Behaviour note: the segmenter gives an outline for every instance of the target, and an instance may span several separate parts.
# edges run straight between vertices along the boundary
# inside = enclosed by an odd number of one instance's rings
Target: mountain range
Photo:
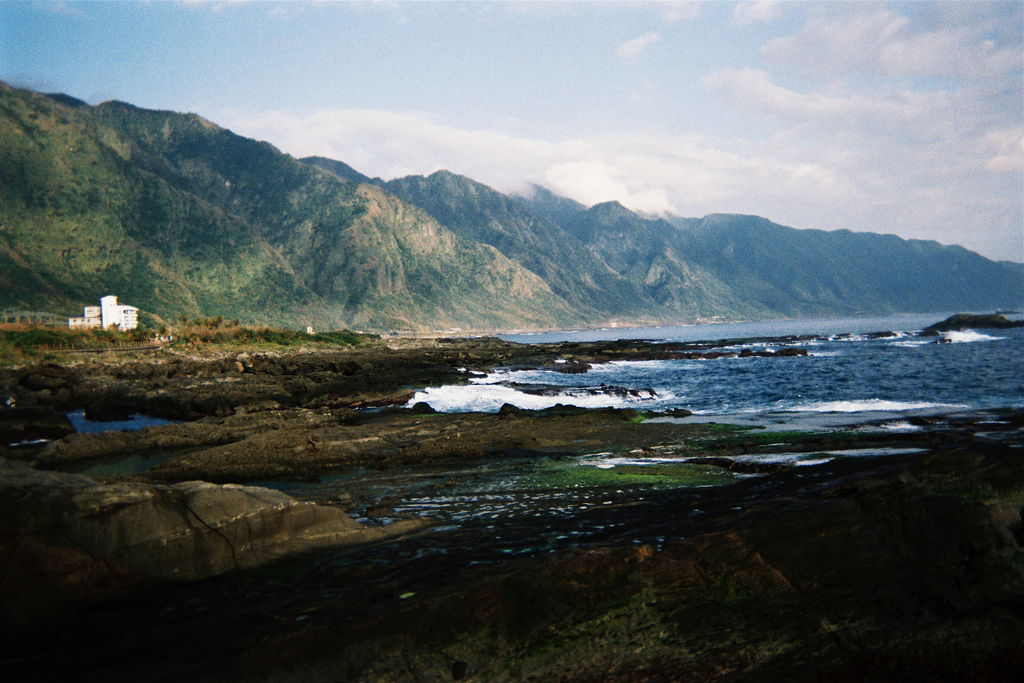
[[[612,201],[588,207],[538,186],[527,196],[508,195],[449,171],[385,181],[367,176],[341,161],[317,157],[296,159],[265,143],[242,137],[194,114],[147,110],[117,101],[92,106],[66,95],[45,95],[0,84],[0,307],[70,313],[110,292],[141,309],[150,322],[219,315],[258,324],[387,330],[543,328],[618,323],[676,323],[704,319],[742,319],[988,309],[1020,306],[1024,297],[1024,264],[992,261],[960,247],[875,234],[786,228],[756,216],[718,214],[697,218],[644,216]]]

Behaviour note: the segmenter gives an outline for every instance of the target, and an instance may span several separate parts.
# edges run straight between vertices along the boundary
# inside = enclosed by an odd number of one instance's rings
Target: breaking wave
[[[973,330],[968,329],[960,331],[947,331],[942,333],[943,338],[952,343],[964,343],[984,341],[992,341],[1004,339],[1004,337],[997,337],[977,332]]]
[[[940,408],[965,408],[965,405],[930,402],[908,402],[879,399],[866,399],[864,400],[846,400],[817,402],[788,408],[785,410],[794,412],[848,413],[874,411],[901,411]]]
[[[435,387],[416,392],[407,406],[423,401],[439,412],[496,412],[506,403],[524,409],[535,410],[549,408],[559,404],[589,408],[661,407],[672,402],[676,396],[670,392],[659,393],[654,396],[626,397],[605,393],[583,393],[579,387],[566,387],[565,391],[552,395],[539,395],[525,392],[500,384],[472,384]]]

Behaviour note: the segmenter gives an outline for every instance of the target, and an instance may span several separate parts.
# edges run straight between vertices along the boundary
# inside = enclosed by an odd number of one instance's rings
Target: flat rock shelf
[[[677,408],[650,410],[642,390],[594,384],[593,390],[635,405],[599,408],[556,405],[533,411],[508,405],[491,412],[440,413],[412,398],[426,387],[469,385],[492,372],[543,371],[585,378],[611,361],[792,362],[809,339],[786,339],[786,353],[741,353],[735,340],[712,343],[601,342],[528,345],[493,340],[429,340],[341,351],[184,357],[162,350],[145,357],[0,369],[0,391],[17,404],[0,415],[0,561],[2,565],[0,673],[4,680],[213,681],[339,680],[612,681],[1011,680],[1024,664],[1024,526],[1024,412],[1015,406],[911,411],[773,423],[753,415],[731,422]],[[165,419],[138,429],[76,432],[65,411],[119,417],[127,408]],[[519,386],[542,397],[565,387]]]

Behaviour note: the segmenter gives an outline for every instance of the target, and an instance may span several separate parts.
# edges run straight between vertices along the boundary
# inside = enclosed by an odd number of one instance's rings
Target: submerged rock
[[[122,421],[131,419],[132,415],[136,412],[135,406],[125,401],[109,400],[102,400],[86,405],[84,411],[84,415],[86,419],[99,422]]]
[[[582,374],[587,372],[592,368],[592,364],[573,359],[558,359],[552,364],[539,369],[568,374]]]
[[[657,399],[657,393],[651,388],[635,388],[621,387],[603,384],[595,386],[570,386],[530,383],[506,382],[502,385],[530,395],[549,397],[586,397],[605,396],[626,399]]]

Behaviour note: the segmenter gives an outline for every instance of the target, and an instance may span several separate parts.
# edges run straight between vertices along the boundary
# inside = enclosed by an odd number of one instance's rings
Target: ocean
[[[921,329],[947,317],[941,314],[861,318],[804,320],[572,331],[502,336],[505,340],[528,343],[630,339],[676,341],[748,340],[728,344],[727,349],[777,350],[790,345],[808,350],[808,356],[725,358],[703,360],[634,361],[603,363],[580,375],[541,370],[497,370],[466,385],[435,387],[418,392],[411,402],[424,401],[441,412],[496,411],[505,403],[528,409],[546,408],[560,403],[585,407],[630,407],[654,412],[682,408],[695,412],[694,420],[728,418],[732,421],[806,423],[809,417],[850,422],[881,417],[1024,406],[1024,329],[950,331],[939,338],[918,336]],[[561,387],[555,395],[540,396],[518,390],[514,385],[526,383]],[[778,338],[793,335],[816,335],[812,340],[785,341]],[[635,390],[639,396],[625,396],[607,387]],[[891,336],[877,337],[877,332],[892,332]]]

